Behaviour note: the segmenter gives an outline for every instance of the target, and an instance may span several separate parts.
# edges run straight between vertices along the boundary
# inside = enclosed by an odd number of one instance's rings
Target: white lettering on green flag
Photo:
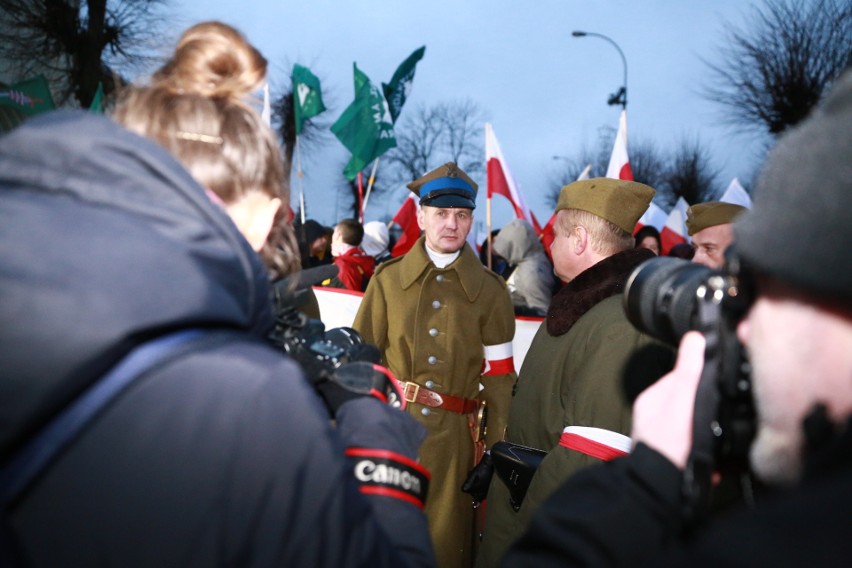
[[[12,85],[7,88],[0,89],[0,105],[13,107],[24,114],[30,116],[55,108],[48,83],[43,75],[38,76]]]
[[[301,133],[304,126],[304,122],[326,110],[322,100],[320,80],[305,67],[295,64],[291,75],[294,103],[295,131],[297,135]]]
[[[353,64],[356,94],[354,100],[332,126],[331,131],[352,154],[343,174],[351,180],[372,161],[396,145],[393,129],[393,122],[386,102],[380,90],[370,82],[369,78]]]
[[[389,84],[382,83],[383,90],[393,122],[395,123],[400,113],[403,106],[411,91],[417,63],[421,60],[425,53],[425,45],[415,51],[404,61],[400,65],[395,72]]]

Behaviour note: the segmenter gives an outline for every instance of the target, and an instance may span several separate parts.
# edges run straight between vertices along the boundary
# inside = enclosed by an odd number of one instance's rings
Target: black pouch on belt
[[[536,470],[547,453],[543,450],[503,441],[494,444],[490,450],[494,468],[498,476],[510,491],[510,504],[515,512],[519,510]]]

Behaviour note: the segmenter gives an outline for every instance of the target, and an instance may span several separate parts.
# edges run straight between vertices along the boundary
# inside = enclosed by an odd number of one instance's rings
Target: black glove
[[[332,416],[336,416],[338,410],[342,405],[350,400],[366,396],[371,396],[390,406],[398,408],[404,408],[404,400],[399,389],[398,384],[390,371],[384,367],[367,361],[355,361],[341,365],[332,372],[321,373],[315,381],[315,386],[326,404]]]
[[[473,498],[475,502],[482,502],[487,496],[488,491],[494,471],[490,451],[485,453],[479,463],[470,471],[461,488],[461,491],[470,494]]]
[[[336,415],[337,411],[344,403],[356,398],[361,398],[362,394],[350,391],[339,384],[332,375],[326,373],[319,377],[314,377],[314,387],[322,399],[332,417]]]

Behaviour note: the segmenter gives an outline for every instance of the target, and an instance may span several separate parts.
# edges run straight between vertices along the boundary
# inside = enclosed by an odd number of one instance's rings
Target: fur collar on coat
[[[587,312],[604,299],[622,292],[627,279],[634,268],[644,261],[654,257],[653,253],[645,249],[628,249],[602,260],[580,274],[560,290],[553,298],[546,316],[547,331],[552,337],[566,334],[576,322]]]

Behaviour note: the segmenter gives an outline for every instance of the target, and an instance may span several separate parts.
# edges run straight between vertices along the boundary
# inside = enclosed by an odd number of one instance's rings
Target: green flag
[[[303,128],[304,121],[326,110],[322,100],[320,82],[318,78],[305,67],[295,64],[291,76],[294,104],[295,125],[296,135],[300,134]]]
[[[404,61],[399,66],[395,72],[389,84],[382,83],[384,95],[387,101],[389,109],[393,122],[395,123],[407,98],[410,93],[415,73],[416,65],[422,58],[425,52],[425,45],[415,51]]]
[[[98,82],[98,87],[94,96],[90,104],[89,110],[94,113],[103,114],[103,99],[104,95],[103,90],[103,86],[101,82]]]
[[[355,99],[332,126],[331,130],[346,148],[353,154],[344,171],[344,175],[351,180],[372,161],[396,145],[392,121],[387,104],[380,90],[370,82],[368,77],[354,65],[354,80],[356,92]]]
[[[0,105],[9,106],[18,110],[24,114],[30,116],[55,108],[48,83],[44,76],[40,75],[34,78],[14,84],[8,87],[0,89]]]

